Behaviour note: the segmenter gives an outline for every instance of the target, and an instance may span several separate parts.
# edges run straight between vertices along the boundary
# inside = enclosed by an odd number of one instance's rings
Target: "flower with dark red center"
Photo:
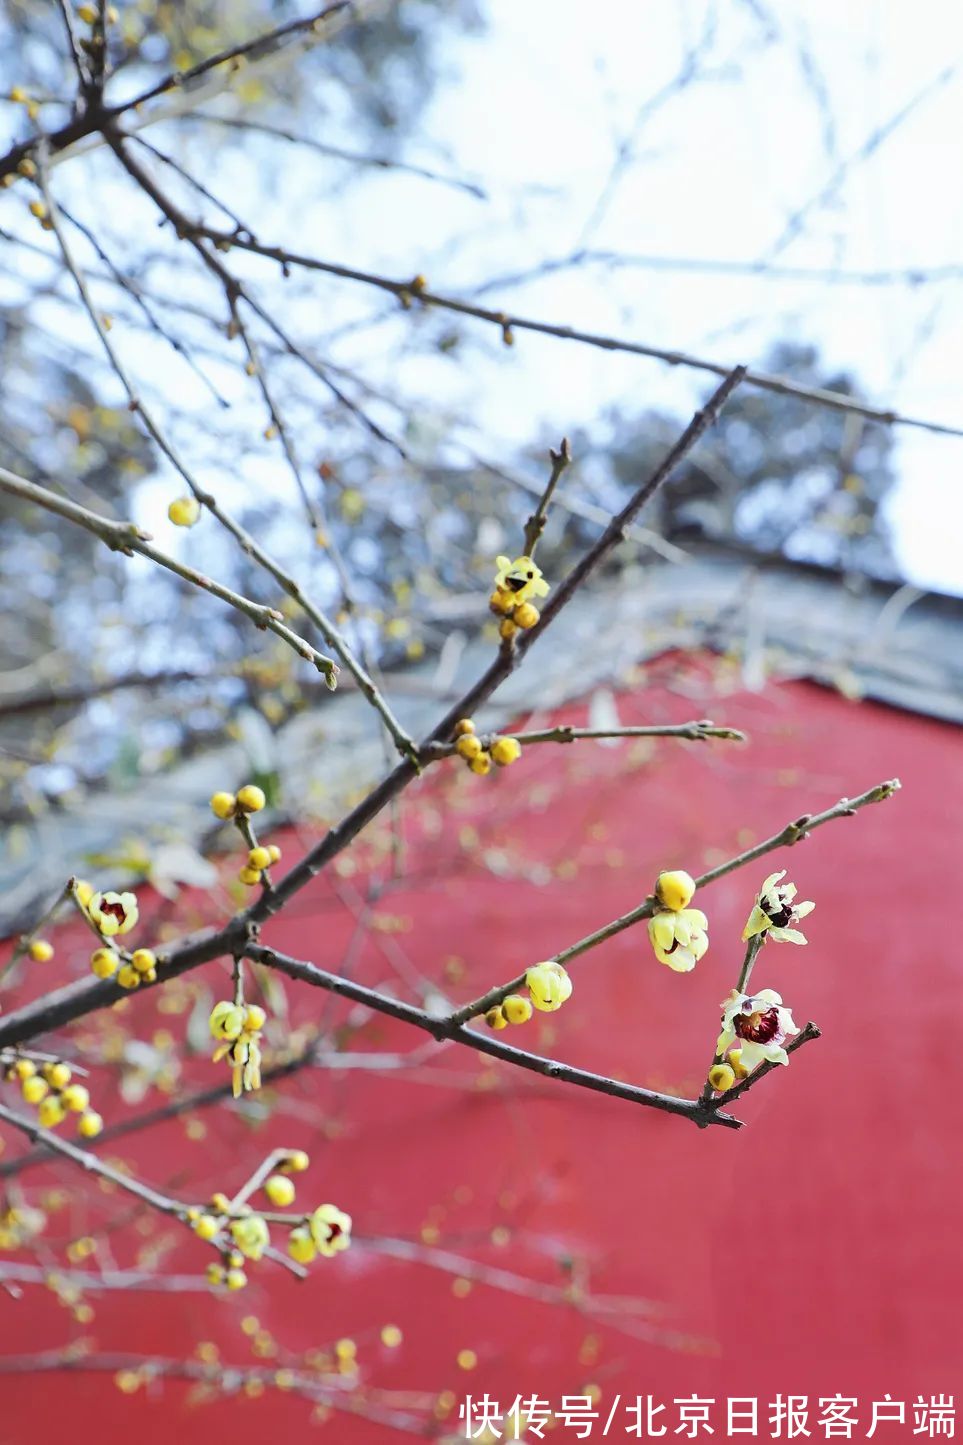
[[[748,996],[735,989],[723,1003],[722,1028],[716,1047],[717,1059],[723,1059],[728,1049],[738,1041],[740,1045],[739,1059],[741,1067],[750,1071],[763,1062],[788,1064],[788,1056],[783,1045],[787,1037],[798,1032],[789,1008],[783,1006],[781,996],[769,989]]]
[[[770,875],[763,884],[742,935],[744,941],[762,934],[778,942],[789,942],[797,944],[807,944],[807,939],[794,925],[814,909],[815,903],[811,901],[794,903],[797,890],[793,883],[780,884],[787,871],[784,870]]]
[[[107,937],[127,933],[136,925],[139,915],[136,896],[131,892],[118,893],[114,892],[97,892],[91,896],[86,906],[88,914],[102,934]]]
[[[349,1247],[352,1224],[351,1217],[332,1204],[323,1204],[308,1217],[307,1222],[311,1237],[319,1253],[323,1256],[329,1257]]]

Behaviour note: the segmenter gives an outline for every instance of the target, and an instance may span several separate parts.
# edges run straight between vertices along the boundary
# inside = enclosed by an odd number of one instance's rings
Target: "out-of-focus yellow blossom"
[[[34,939],[29,946],[29,955],[32,960],[36,962],[46,962],[53,958],[54,954],[54,948],[46,939]]]
[[[265,807],[266,797],[262,789],[256,785],[248,784],[239,789],[236,798],[237,807],[243,812],[250,813],[261,811]]]
[[[232,817],[235,811],[237,801],[234,794],[222,791],[214,794],[210,800],[210,807],[215,816],[223,821]]]
[[[350,1246],[352,1222],[351,1217],[332,1204],[323,1204],[317,1208],[307,1220],[308,1228],[319,1253],[328,1258]]]
[[[530,556],[521,556],[512,561],[508,557],[500,555],[496,559],[497,570],[495,580],[495,590],[499,593],[507,594],[515,604],[528,602],[532,598],[546,597],[550,589],[542,574],[541,570]]]
[[[175,525],[188,528],[194,526],[199,519],[201,510],[199,501],[194,496],[184,496],[174,500],[169,504],[168,511],[169,520]]]
[[[307,1226],[301,1225],[291,1230],[288,1240],[288,1252],[291,1258],[300,1263],[310,1263],[316,1256],[318,1251],[310,1230]]]
[[[266,1221],[259,1215],[254,1214],[231,1221],[230,1232],[237,1247],[246,1258],[256,1261],[261,1259],[265,1249],[270,1243],[269,1230]]]

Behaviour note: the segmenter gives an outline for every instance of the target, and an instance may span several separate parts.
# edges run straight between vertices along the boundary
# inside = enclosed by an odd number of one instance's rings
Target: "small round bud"
[[[476,730],[474,721],[470,718],[461,718],[455,725],[453,731],[456,737],[458,737],[470,734],[474,734]]]
[[[96,22],[97,14],[95,7],[93,5],[84,3],[79,6],[77,10],[77,18],[86,24],[92,25]]]
[[[486,775],[490,772],[492,764],[489,754],[481,752],[471,759],[468,764],[471,771],[480,775]]]
[[[505,617],[512,613],[515,603],[515,599],[509,590],[496,588],[489,597],[489,608],[495,615]]]
[[[205,1241],[212,1241],[220,1231],[220,1225],[218,1219],[210,1214],[201,1214],[193,1223],[192,1228],[199,1238]]]
[[[243,1289],[248,1283],[247,1276],[242,1268],[232,1268],[227,1271],[225,1282],[227,1289],[233,1291]]]
[[[32,215],[39,219],[44,219],[47,215],[47,208],[43,202],[39,200],[35,200],[30,203],[29,209]]]
[[[490,749],[492,759],[499,766],[508,766],[515,762],[521,755],[521,746],[515,738],[503,737],[495,740]]]
[[[485,1015],[486,1024],[492,1029],[496,1031],[500,1031],[508,1026],[508,1020],[500,1006],[496,1006],[488,1011]]]
[[[528,602],[523,602],[516,606],[512,615],[512,619],[516,626],[524,630],[529,630],[535,627],[540,619],[540,612],[534,605]]]
[[[257,846],[250,850],[248,856],[248,868],[260,871],[268,867],[272,861],[269,848],[263,846]]]
[[[244,1021],[244,1029],[248,1032],[257,1032],[263,1028],[267,1020],[266,1011],[259,1005],[246,1005]]]
[[[284,1208],[290,1205],[295,1197],[295,1187],[291,1179],[284,1175],[276,1174],[269,1177],[264,1184],[264,1191],[271,1203],[280,1208]]]
[[[71,1083],[61,1092],[61,1100],[66,1109],[71,1112],[82,1113],[88,1108],[90,1100],[89,1090],[84,1086],[76,1083]]]
[[[742,1062],[742,1048],[732,1048],[727,1055],[727,1061],[734,1072],[737,1079],[741,1080],[747,1078],[750,1071]]]
[[[223,1283],[225,1278],[225,1270],[219,1263],[212,1262],[207,1265],[205,1273],[208,1282],[215,1286]]]
[[[469,762],[480,755],[483,751],[481,741],[473,734],[466,734],[458,738],[455,748],[458,755]]]
[[[169,520],[175,525],[188,528],[194,526],[200,517],[201,507],[199,502],[194,496],[185,496],[176,499],[169,504],[168,511]]]
[[[317,1249],[309,1229],[304,1226],[299,1226],[291,1230],[288,1239],[288,1252],[291,1258],[300,1263],[309,1263],[316,1257]]]
[[[88,1109],[81,1116],[78,1122],[78,1133],[85,1138],[94,1138],[102,1132],[103,1126],[102,1116],[96,1111]]]
[[[92,953],[90,961],[90,967],[95,976],[102,979],[112,978],[117,971],[120,963],[118,955],[112,950],[108,948],[98,948]]]
[[[21,1081],[25,1081],[34,1076],[37,1072],[36,1064],[32,1060],[25,1058],[19,1058],[14,1065],[12,1072],[15,1078]]]
[[[141,976],[135,968],[129,964],[125,964],[119,968],[116,976],[116,980],[120,987],[129,990],[137,988],[141,981]]]
[[[215,816],[222,820],[226,820],[233,816],[237,800],[234,794],[227,792],[217,792],[210,798],[210,806]]]
[[[42,1070],[43,1076],[51,1087],[55,1089],[64,1089],[71,1079],[71,1068],[65,1063],[57,1061],[44,1064]]]
[[[268,848],[270,864],[277,864],[280,860],[282,856],[282,849],[277,845],[271,844]]]
[[[131,957],[131,965],[138,974],[146,976],[156,969],[156,956],[150,949],[139,949],[134,951]]]
[[[735,1071],[726,1063],[720,1063],[711,1068],[708,1075],[708,1081],[713,1090],[720,1093],[725,1092],[731,1088],[735,1082]]]
[[[257,885],[261,878],[261,873],[258,868],[244,867],[239,871],[238,876],[239,881],[246,886],[253,886]]]
[[[91,885],[87,880],[79,879],[74,882],[74,896],[82,907],[86,908],[95,891]]]
[[[382,1329],[380,1333],[381,1343],[388,1348],[396,1348],[401,1345],[403,1338],[403,1334],[401,1330],[398,1326],[391,1324],[386,1324]]]
[[[222,1214],[229,1212],[231,1207],[230,1201],[223,1192],[215,1192],[211,1197],[210,1203],[212,1211]]]
[[[676,912],[688,907],[694,894],[696,886],[692,876],[683,870],[660,872],[656,884],[655,893],[660,903],[666,908]]]
[[[43,1128],[54,1128],[63,1121],[66,1111],[59,1096],[55,1094],[49,1094],[40,1101],[38,1112],[38,1121]]]
[[[502,621],[499,627],[499,635],[504,640],[510,640],[514,637],[517,630],[516,626],[511,618],[505,617]]]
[[[297,1173],[307,1171],[310,1161],[308,1154],[302,1150],[294,1150],[289,1153],[278,1167],[287,1172]]]
[[[243,812],[250,813],[261,811],[265,807],[266,797],[262,789],[255,785],[249,784],[239,789],[236,798],[237,807]]]
[[[21,1091],[24,1101],[31,1105],[37,1105],[45,1098],[49,1091],[49,1087],[45,1080],[36,1075],[23,1081]]]
[[[519,995],[513,994],[504,999],[501,1006],[507,1021],[511,1024],[515,1025],[524,1023],[531,1019],[533,1012],[533,1006],[529,1000]]]
[[[29,955],[32,960],[36,962],[46,962],[53,958],[54,954],[53,946],[46,939],[35,939],[29,946]]]

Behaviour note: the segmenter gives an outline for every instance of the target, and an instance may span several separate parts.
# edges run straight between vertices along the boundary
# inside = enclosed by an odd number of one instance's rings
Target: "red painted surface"
[[[692,974],[680,977],[654,962],[643,929],[625,933],[573,965],[575,993],[563,1010],[504,1037],[584,1066],[690,1095],[697,1091],[717,1033],[719,1001],[735,981],[751,895],[770,868],[788,867],[804,898],[816,898],[807,949],[768,945],[754,975],[825,1032],[734,1109],[749,1125],[737,1135],[525,1076],[451,1047],[414,1075],[305,1072],[280,1085],[278,1111],[258,1130],[221,1111],[205,1112],[206,1138],[190,1142],[180,1119],[104,1149],[185,1198],[236,1187],[259,1152],[281,1142],[310,1149],[313,1168],[297,1182],[305,1205],[332,1199],[353,1214],[360,1244],[347,1255],[317,1263],[303,1286],[268,1264],[253,1267],[250,1289],[226,1300],[191,1294],[92,1297],[97,1318],[83,1328],[43,1289],[1,1302],[5,1354],[45,1350],[86,1335],[101,1349],[189,1356],[199,1340],[214,1341],[228,1363],[254,1362],[240,1319],[254,1313],[288,1358],[353,1336],[365,1391],[545,1396],[555,1402],[593,1382],[603,1391],[597,1439],[614,1396],[759,1396],[763,1413],[776,1394],[860,1396],[863,1439],[872,1399],[962,1392],[959,1341],[963,1108],[959,1083],[961,983],[952,916],[963,804],[959,741],[952,728],[794,683],[726,697],[727,672],[661,663],[620,707],[625,723],[708,715],[747,728],[753,746],[675,744],[530,748],[516,768],[483,780],[452,764],[421,783],[408,816],[410,881],[386,894],[376,910],[397,931],[371,932],[353,965],[358,977],[409,993],[413,973],[438,979],[453,955],[465,972],[445,987],[460,1002],[637,903],[662,865],[701,870],[809,812],[898,774],[905,787],[894,801],[829,825],[800,846],[712,885],[697,900],[710,915],[710,951]],[[183,1384],[122,1398],[108,1374],[3,1379],[0,1445],[60,1439],[66,1419],[75,1443],[129,1436],[197,1441],[306,1437],[311,1405],[273,1391],[260,1399],[189,1406]],[[364,1237],[418,1239],[427,1225],[438,1247],[544,1283],[651,1301],[652,1313],[613,1323],[482,1283],[456,1298],[450,1273],[366,1250]],[[355,925],[351,908],[371,860],[359,852],[356,875],[314,885],[266,936],[280,948],[340,968]],[[119,1206],[60,1166],[22,1176],[29,1197],[58,1181],[72,1189],[71,1206],[50,1225],[47,1259],[63,1261],[63,1240],[99,1230]],[[372,1018],[348,1040],[351,1050],[409,1050],[425,1041],[402,1025]],[[318,1437],[375,1445],[398,1437],[389,1427],[336,1413]],[[360,1022],[358,1012],[290,984],[292,1018]],[[201,1271],[206,1247],[151,1217],[151,1238],[170,1238],[169,1269]],[[141,1029],[184,1030],[183,1016],[155,1016],[156,994],[130,1003]],[[87,944],[77,936],[30,983],[82,968]],[[145,1238],[129,1226],[108,1236],[111,1257],[129,1266]],[[402,1326],[405,1343],[390,1352],[377,1339],[384,1322]],[[221,1077],[202,1056],[187,1071],[194,1087]],[[455,1365],[462,1347],[479,1356],[470,1374]],[[878,1439],[909,1438],[911,1427],[882,1426]],[[221,997],[225,976],[215,964],[206,975]],[[134,1111],[103,1097],[109,1119]],[[192,900],[190,912],[210,916],[210,900]],[[607,1438],[627,1439],[619,1412]],[[585,709],[567,708],[562,720],[581,723]],[[551,1440],[578,1438],[560,1426]]]

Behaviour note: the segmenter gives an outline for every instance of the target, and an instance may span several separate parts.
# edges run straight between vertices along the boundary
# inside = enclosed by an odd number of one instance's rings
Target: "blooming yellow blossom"
[[[739,1060],[740,1066],[750,1072],[763,1062],[788,1064],[788,1056],[783,1046],[788,1035],[799,1033],[789,1008],[784,1006],[780,995],[772,990],[767,989],[753,995],[745,995],[734,989],[723,1004],[722,1029],[716,1045],[717,1056],[722,1059],[729,1047],[737,1042],[741,1050]]]
[[[664,911],[655,913],[648,923],[649,936],[657,959],[675,971],[686,972],[691,970],[708,949],[707,916],[699,909],[681,908],[677,911]]]
[[[778,942],[790,942],[796,944],[806,944],[808,940],[794,925],[813,911],[815,904],[812,900],[794,904],[797,889],[793,883],[780,884],[786,873],[786,869],[769,875],[763,884],[742,935],[744,941],[762,934]]]
[[[516,603],[524,603],[535,597],[545,597],[550,589],[540,569],[530,556],[521,556],[512,561],[508,557],[499,555],[496,559],[497,572],[495,579],[496,591],[510,594]]]
[[[97,892],[92,895],[87,905],[88,914],[103,935],[108,937],[125,934],[135,927],[139,916],[136,895],[132,892]]]
[[[323,1204],[316,1209],[307,1221],[308,1228],[319,1253],[326,1258],[349,1248],[352,1223],[351,1217],[331,1204]]]
[[[230,1226],[231,1235],[237,1247],[245,1257],[257,1261],[261,1259],[265,1249],[271,1243],[267,1222],[259,1214],[253,1214],[233,1221]]]

